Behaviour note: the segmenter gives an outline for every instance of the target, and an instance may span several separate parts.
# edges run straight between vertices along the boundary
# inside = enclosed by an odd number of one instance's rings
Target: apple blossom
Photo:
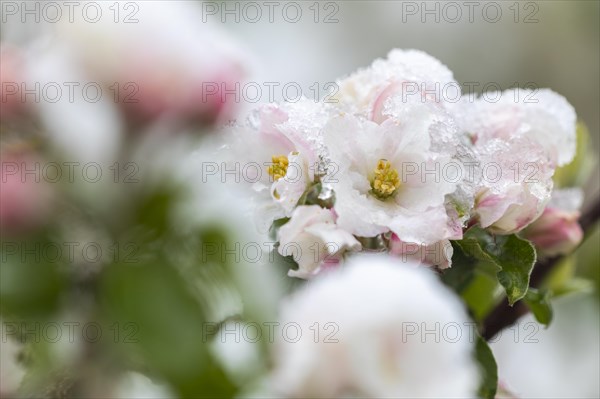
[[[362,246],[350,233],[336,226],[334,210],[322,208],[316,205],[310,206],[299,206],[293,212],[290,220],[278,230],[278,236],[279,245],[278,252],[284,256],[291,255],[298,266],[298,270],[291,270],[287,273],[292,277],[309,278],[328,268],[337,266],[345,250],[359,250]]]
[[[440,269],[445,269],[451,267],[452,263],[453,248],[449,240],[443,240],[430,245],[421,245],[414,243],[406,243],[402,241],[394,234],[392,234],[389,245],[391,254],[396,255],[404,262],[409,261],[414,262],[420,265],[431,266],[436,266]]]
[[[474,149],[480,160],[481,183],[476,191],[474,215],[482,227],[498,234],[512,234],[523,229],[540,215],[549,200],[553,185],[552,176],[556,167],[568,163],[575,155],[575,113],[571,105],[561,96],[549,90],[538,91],[515,89],[502,92],[489,93],[475,100],[464,101],[454,108],[460,127],[471,134]],[[493,170],[492,176],[486,175],[485,170]],[[489,101],[490,97],[498,100]]]
[[[533,90],[527,89],[512,89],[501,92],[492,92],[473,100],[463,101],[459,106],[460,110],[457,114],[464,129],[472,135],[476,146],[483,144],[491,140],[498,139],[508,142],[517,139],[522,139],[540,147],[544,150],[548,163],[553,167],[565,165],[573,159],[575,152],[576,115],[573,108],[564,97],[548,89]]]
[[[539,216],[550,199],[553,186],[552,176],[554,169],[547,161],[545,150],[538,144],[522,138],[516,137],[511,140],[507,140],[496,138],[476,146],[482,167],[480,184],[476,194],[473,214],[482,227],[496,234],[510,234],[520,231],[533,221]]]
[[[544,210],[541,216],[526,228],[522,233],[523,237],[531,241],[535,245],[538,255],[543,256],[554,256],[562,254],[568,254],[574,250],[583,239],[583,231],[578,222],[580,215],[579,208],[582,201],[582,193],[578,190],[561,190],[553,193],[551,201]]]
[[[390,51],[386,59],[376,59],[370,67],[362,69],[338,81],[339,92],[336,97],[339,101],[342,108],[354,113],[358,113],[375,121],[380,122],[390,114],[395,112],[391,102],[396,97],[400,97],[400,102],[417,101],[442,102],[448,97],[447,92],[453,92],[452,97],[460,98],[460,87],[454,79],[451,71],[437,59],[419,50],[405,50],[395,49]]]
[[[411,263],[403,264],[390,257],[370,254],[352,257],[344,268],[313,281],[292,296],[282,307],[280,321],[281,326],[293,326],[302,334],[294,336],[294,328],[288,328],[290,336],[279,340],[274,350],[275,367],[272,377],[272,386],[276,394],[286,397],[408,397],[474,397],[479,380],[477,367],[473,359],[474,330],[459,299],[430,272]],[[443,333],[449,325],[454,326],[455,333]]]
[[[319,156],[322,146],[319,134],[321,127],[329,116],[326,108],[307,100],[302,100],[297,103],[281,105],[264,105],[257,108],[250,116],[246,125],[236,126],[232,129],[231,145],[227,146],[230,159],[228,170],[237,170],[245,182],[250,184],[254,195],[252,197],[258,209],[258,225],[269,227],[274,220],[290,216],[302,196],[315,179],[315,174],[318,170]]]
[[[332,119],[324,128],[324,139],[330,155],[330,160],[338,169],[332,186],[336,194],[335,210],[338,215],[338,225],[356,236],[370,237],[391,231],[404,241],[428,245],[447,238],[460,238],[462,233],[454,227],[455,223],[446,211],[446,196],[456,190],[458,182],[443,178],[440,171],[454,160],[448,154],[431,151],[430,127],[437,124],[439,120],[427,104],[418,104],[402,120],[388,119],[380,124],[351,115],[344,114]]]

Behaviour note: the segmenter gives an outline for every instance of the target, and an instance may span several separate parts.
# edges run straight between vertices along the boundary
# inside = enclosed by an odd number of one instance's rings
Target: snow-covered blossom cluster
[[[0,46],[1,107],[0,112],[0,230],[2,234],[0,397],[427,397],[495,397],[498,373],[486,341],[496,334],[486,321],[494,304],[504,304],[497,288],[504,287],[509,305],[521,299],[546,326],[552,317],[548,300],[554,293],[530,279],[536,260],[573,252],[585,235],[579,223],[582,191],[566,184],[553,191],[555,171],[575,158],[576,114],[566,99],[549,90],[514,90],[464,97],[451,71],[435,58],[416,50],[392,50],[388,57],[337,81],[337,91],[324,99],[259,105],[243,121],[238,111],[255,105],[238,101],[240,84],[252,77],[255,59],[215,25],[201,23],[203,12],[217,4],[157,1],[124,3],[138,11],[136,24],[118,24],[109,20],[29,24],[16,18],[3,25]],[[235,174],[236,187],[205,180],[219,167],[224,178]],[[69,329],[53,340],[45,326],[66,325]],[[88,339],[84,325],[97,325],[101,341]],[[96,4],[106,16],[118,11],[118,3]],[[293,265],[284,279],[277,269],[285,257]],[[98,171],[94,178],[85,173],[88,164]],[[94,260],[85,248],[98,249]],[[67,250],[53,258],[55,248]]]
[[[562,96],[549,90],[515,89],[476,98],[445,95],[451,90],[461,91],[451,71],[435,58],[416,50],[392,50],[386,59],[378,59],[372,65],[338,81],[339,90],[333,101],[315,103],[307,100],[279,105],[271,104],[261,106],[250,115],[246,124],[232,127],[233,143],[229,147],[235,161],[254,166],[254,174],[244,179],[251,182],[257,220],[261,226],[272,226],[279,244],[278,251],[282,256],[292,256],[300,268],[289,271],[292,276],[308,278],[340,264],[350,251],[387,251],[399,257],[443,269],[451,266],[453,252],[450,240],[461,240],[466,229],[478,225],[492,234],[507,235],[520,232],[541,216],[551,197],[553,186],[552,176],[557,167],[569,163],[575,155],[576,116],[573,108]]]

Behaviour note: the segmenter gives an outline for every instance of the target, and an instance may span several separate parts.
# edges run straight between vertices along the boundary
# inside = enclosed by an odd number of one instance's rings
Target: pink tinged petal
[[[310,206],[299,206],[293,212],[290,221],[281,227],[278,233],[279,246],[278,251],[281,255],[286,256],[292,255],[299,268],[288,272],[291,277],[309,278],[320,273],[321,270],[330,268],[340,262],[342,254],[348,250],[360,250],[360,243],[349,233],[340,229],[335,225],[333,212],[315,205]]]
[[[422,245],[430,245],[447,238],[451,236],[453,232],[448,225],[448,217],[443,207],[431,208],[425,211],[412,213],[402,212],[390,220],[384,221],[380,221],[385,225],[403,241],[408,242],[419,243]]]
[[[523,187],[516,185],[499,194],[494,193],[489,189],[484,189],[477,197],[475,205],[475,212],[482,227],[494,229],[500,234],[503,230],[511,231],[517,228],[525,220],[530,216],[523,217],[518,215],[519,207],[523,206]],[[520,221],[514,220],[517,218],[521,219]]]
[[[567,254],[573,251],[583,239],[583,231],[578,222],[580,214],[578,211],[565,211],[555,208],[547,207],[539,218],[526,229],[523,232],[523,236],[533,242],[537,249],[539,254],[543,256],[553,256],[561,254]]]
[[[575,153],[576,114],[573,108],[564,97],[548,89],[532,91],[523,89],[513,89],[502,92],[487,93],[486,98],[498,98],[498,102],[491,102],[482,97],[466,106],[462,113],[467,116],[461,121],[464,129],[478,138],[478,144],[495,139],[500,139],[507,142],[516,139],[525,139],[543,148],[549,162],[556,166],[564,165],[571,161]]]
[[[369,118],[375,122],[380,124],[390,116],[383,114],[385,103],[392,97],[398,95],[403,95],[405,84],[407,82],[401,81],[397,81],[390,84],[383,89],[376,97],[371,108]]]
[[[519,202],[511,204],[503,215],[490,226],[487,228],[492,232],[498,234],[513,234],[523,229],[537,218],[541,213],[545,204],[549,199],[541,199],[528,192],[523,192],[519,201]]]
[[[260,123],[259,130],[259,136],[257,140],[266,142],[270,146],[277,148],[281,151],[281,154],[272,154],[275,155],[280,155],[288,153],[295,150],[294,145],[291,140],[282,133],[279,126],[288,120],[287,114],[275,105],[268,105],[266,106],[262,106],[259,110],[259,119]]]
[[[401,240],[393,233],[390,243],[390,253],[397,256],[402,262],[416,262],[423,266],[436,266],[441,269],[445,269],[451,267],[452,261],[453,250],[452,246],[448,240],[443,240],[430,245],[423,245],[416,243],[405,242]]]
[[[454,80],[451,71],[437,59],[423,52],[415,50],[403,50],[395,49],[390,51],[386,59],[376,59],[370,67],[358,71],[348,77],[338,81],[339,93],[337,97],[343,107],[381,123],[380,116],[386,117],[380,111],[386,107],[386,100],[394,96],[397,92],[396,87],[388,87],[392,85],[399,85],[405,82],[414,83],[417,88],[415,96],[421,97],[421,87],[433,88],[437,86],[444,87],[451,84],[460,91],[458,84]],[[421,102],[422,98],[418,98],[411,102]]]
[[[299,154],[289,153],[288,158],[289,163],[286,176],[272,183],[271,192],[273,200],[282,206],[287,216],[290,216],[298,202],[312,180],[307,161]]]
[[[384,87],[376,96],[371,107],[369,118],[375,122],[381,124],[391,116],[389,108],[393,109],[395,104],[407,104],[408,102],[425,104],[426,103],[441,110],[442,108],[440,104],[442,92],[442,88],[440,82],[435,82],[428,84],[423,82],[403,80],[401,81],[395,81]]]

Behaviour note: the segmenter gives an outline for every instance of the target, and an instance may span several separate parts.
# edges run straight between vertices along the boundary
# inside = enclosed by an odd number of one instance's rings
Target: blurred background
[[[464,89],[473,87],[475,93],[517,87],[548,87],[566,97],[590,133],[579,145],[597,158],[600,142],[600,1],[539,1],[459,2],[364,1],[278,2],[271,8],[262,1],[250,6],[243,2],[170,2],[172,9],[193,4],[195,13],[168,13],[150,18],[142,2],[137,2],[139,23],[126,30],[117,30],[110,39],[97,32],[87,37],[68,26],[61,31],[88,79],[109,83],[146,78],[144,65],[155,65],[173,53],[148,51],[135,62],[133,70],[121,75],[110,74],[133,47],[122,45],[135,35],[182,54],[181,59],[205,72],[211,81],[235,81],[242,78],[262,88],[257,102],[279,101],[297,97],[297,87],[306,98],[322,98],[332,88],[328,84],[384,56],[393,48],[415,48],[429,53],[448,66]],[[186,284],[157,266],[162,262],[184,265],[195,263],[199,242],[223,242],[231,233],[214,219],[222,210],[221,187],[205,187],[197,179],[198,159],[210,159],[201,149],[212,145],[206,133],[251,108],[256,101],[247,101],[249,94],[231,109],[216,103],[196,114],[179,104],[148,102],[140,109],[123,106],[118,118],[109,112],[98,121],[100,133],[85,135],[90,124],[82,121],[72,136],[65,136],[60,116],[87,115],[84,108],[35,106],[36,123],[23,123],[29,116],[2,117],[3,162],[7,157],[3,150],[24,143],[52,159],[96,161],[108,169],[115,159],[120,160],[123,173],[130,173],[126,162],[133,160],[140,167],[143,186],[90,185],[82,181],[68,189],[52,212],[61,216],[60,229],[27,232],[26,241],[56,240],[56,230],[72,237],[87,234],[90,241],[135,242],[145,264],[156,266],[143,276],[134,268],[114,267],[107,273],[77,272],[70,300],[80,301],[77,291],[93,288],[75,308],[56,305],[65,301],[57,295],[65,284],[50,267],[44,276],[31,277],[40,270],[9,269],[3,257],[3,318],[15,314],[32,322],[56,318],[56,307],[62,320],[134,320],[141,325],[153,325],[155,320],[183,318],[190,322],[184,332],[157,328],[154,336],[141,336],[148,345],[137,349],[123,367],[162,377],[180,394],[195,392],[198,387],[188,385],[190,380],[226,385],[218,368],[210,366],[212,357],[203,346],[188,347],[176,344],[190,338],[187,334],[204,321],[219,319],[207,303],[193,304],[190,296],[178,294]],[[562,271],[595,281],[591,290],[557,300],[554,324],[546,331],[538,325],[533,343],[514,338],[514,333],[526,334],[527,319],[492,345],[498,360],[500,380],[519,397],[599,397],[600,389],[599,250],[598,226]],[[2,48],[20,49],[26,60],[32,45],[49,49],[39,60],[36,80],[55,79],[61,70],[68,79],[79,75],[50,57],[61,58],[63,47],[51,47],[63,37],[46,35],[56,27],[48,23],[22,23],[8,16],[3,0]],[[59,373],[98,353],[66,353],[58,370],[53,366],[55,349],[41,348],[31,356],[61,375],[59,381],[74,380]],[[11,363],[19,350],[2,341],[2,393],[13,390],[12,381],[20,381],[23,373]],[[214,270],[198,273],[183,266],[183,274],[200,286],[230,287],[229,278]],[[18,284],[29,285],[35,280],[53,281],[26,307],[10,305],[31,295],[14,289]],[[158,397],[169,394],[137,377],[126,379],[116,396],[147,389]],[[198,53],[193,37],[201,37],[223,63],[207,65],[191,55]],[[600,193],[600,174],[595,166],[584,183],[585,206]],[[196,81],[193,73],[168,62],[159,65],[171,75],[181,75],[184,83]],[[106,394],[98,371],[87,368],[81,371],[98,384],[78,392]],[[180,184],[195,187],[185,201],[174,203]],[[9,52],[3,51],[3,75],[11,65],[16,76],[25,69],[5,61]],[[110,126],[120,126],[124,139],[107,137]],[[169,355],[156,348],[167,339],[175,343]],[[214,38],[203,30],[209,27],[224,33],[228,40]],[[147,301],[158,288],[167,305]],[[138,295],[125,311],[117,306],[128,295]],[[152,81],[145,95],[163,87],[160,79]],[[31,393],[45,379],[30,375]],[[56,132],[39,139],[38,132],[43,125]],[[202,378],[184,374],[198,365],[202,370]],[[122,280],[139,287],[134,293],[124,291]],[[155,117],[163,107],[172,108],[168,117]],[[174,233],[166,220],[176,219],[179,227]],[[200,241],[182,243],[181,238],[192,235]],[[107,302],[93,306],[96,294]],[[122,8],[121,19],[136,8]],[[233,298],[244,297],[244,288],[239,288]],[[228,387],[218,386],[214,392],[227,392]],[[232,209],[246,204],[226,202]],[[153,31],[153,22],[165,30]],[[39,312],[41,302],[50,309]],[[186,101],[198,98],[186,93]],[[226,289],[215,290],[227,297]],[[270,98],[268,86],[275,87]],[[167,215],[173,207],[181,210]]]

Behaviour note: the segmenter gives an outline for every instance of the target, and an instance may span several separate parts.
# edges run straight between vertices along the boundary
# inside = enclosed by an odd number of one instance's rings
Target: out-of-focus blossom
[[[28,101],[33,100],[31,107],[40,124],[43,136],[56,151],[70,161],[79,162],[95,162],[108,165],[114,161],[124,133],[124,123],[111,95],[89,76],[75,56],[72,49],[63,42],[54,40],[36,42],[28,49],[25,70],[26,87],[32,89],[46,87],[59,87],[58,95],[55,99],[49,95],[39,95],[36,100],[29,96]],[[65,83],[74,85],[71,94]]]
[[[173,224],[185,232],[193,232],[200,228],[215,227],[225,232],[230,240],[222,245],[207,244],[202,251],[203,257],[208,261],[214,255],[226,262],[233,260],[229,276],[234,280],[239,295],[235,294],[219,285],[210,285],[203,288],[210,293],[214,305],[215,320],[220,320],[241,313],[270,320],[274,320],[277,310],[277,305],[283,296],[287,294],[286,287],[273,263],[275,258],[269,251],[273,250],[273,238],[259,236],[254,225],[253,214],[254,208],[243,185],[225,184],[219,179],[206,178],[199,172],[206,163],[220,165],[223,160],[218,149],[221,136],[205,137],[203,146],[189,155],[178,157],[179,161],[172,166],[176,168],[174,176],[176,182],[187,187],[188,191],[180,205],[173,210]],[[227,255],[231,248],[239,248],[238,257]],[[256,290],[257,285],[266,284],[270,289]],[[259,253],[251,252],[259,245]],[[238,261],[244,262],[242,268]]]
[[[42,178],[42,160],[29,149],[19,149],[14,147],[2,150],[1,157],[1,168],[2,188],[0,192],[0,227],[3,234],[18,234],[30,231],[45,224],[52,208],[53,190],[49,183]]]
[[[2,339],[0,343],[0,397],[5,398],[14,397],[26,373],[24,365],[19,362],[19,352],[23,349],[21,345],[12,338],[8,332],[8,327],[6,327],[0,318],[0,323],[3,333]]]
[[[498,366],[498,376],[510,389],[513,394],[507,397],[526,398],[600,398],[600,387],[597,376],[600,372],[600,363],[598,356],[600,349],[600,313],[597,298],[593,295],[569,295],[553,301],[554,319],[550,328],[540,328],[532,314],[525,315],[519,322],[521,333],[518,340],[509,328],[498,335],[490,345]],[[531,334],[531,340],[524,338],[527,333]],[[500,390],[498,397],[504,396]]]
[[[582,196],[580,190],[562,190],[554,193],[551,201],[544,210],[541,216],[525,229],[522,233],[523,237],[531,241],[535,246],[540,256],[554,256],[562,254],[568,254],[574,250],[579,244],[583,238],[583,231],[578,222],[580,216],[579,207],[582,201]]]
[[[110,398],[138,398],[155,399],[176,397],[176,394],[167,385],[154,382],[151,379],[144,375],[139,373],[130,371],[122,375],[113,388],[109,395]]]
[[[504,382],[500,381],[499,380],[497,390],[495,398],[498,399],[520,399],[512,393],[508,388]]]
[[[21,90],[23,82],[23,59],[21,53],[17,48],[7,44],[0,44],[0,94],[1,98],[0,119],[11,119],[24,109],[24,103],[21,94]]]
[[[474,341],[468,331],[468,318],[460,301],[427,270],[414,265],[400,264],[393,258],[380,255],[360,255],[350,259],[339,275],[332,273],[313,281],[284,304],[280,321],[288,335],[279,340],[274,352],[275,366],[272,382],[277,394],[289,397],[411,397],[473,397],[479,381],[477,367],[473,358]]]
[[[207,123],[226,121],[232,117],[240,102],[241,83],[247,77],[249,68],[249,57],[223,32],[203,22],[201,7],[193,2],[138,2],[134,20],[129,23],[114,23],[111,18],[103,18],[97,23],[82,21],[74,23],[63,23],[58,26],[60,37],[70,47],[92,77],[101,81],[127,110],[137,119],[144,119],[167,116]],[[110,15],[109,4],[102,4],[103,11]]]
[[[445,205],[446,195],[456,191],[457,182],[442,177],[441,170],[452,161],[450,156],[432,150],[429,128],[438,122],[426,104],[418,104],[401,119],[389,119],[380,124],[349,115],[345,115],[332,119],[324,129],[324,139],[337,173],[332,178],[332,186],[336,194],[335,210],[338,215],[337,225],[358,236],[370,237],[391,231],[404,241],[428,245],[447,238],[459,238],[462,232],[453,228],[454,223],[448,215]]]
[[[298,265],[298,270],[291,270],[287,273],[292,277],[309,278],[325,269],[337,266],[345,250],[359,250],[362,246],[350,233],[337,227],[335,223],[335,215],[333,210],[322,208],[316,205],[310,206],[300,206],[295,209],[289,221],[279,229],[278,234],[279,247],[278,252],[285,256],[292,255],[294,260]]]
[[[393,233],[389,243],[390,253],[399,257],[404,262],[412,262],[426,266],[436,266],[440,269],[445,269],[451,267],[452,263],[453,248],[449,240],[443,240],[430,245],[421,245],[414,243],[406,243],[402,241]]]

